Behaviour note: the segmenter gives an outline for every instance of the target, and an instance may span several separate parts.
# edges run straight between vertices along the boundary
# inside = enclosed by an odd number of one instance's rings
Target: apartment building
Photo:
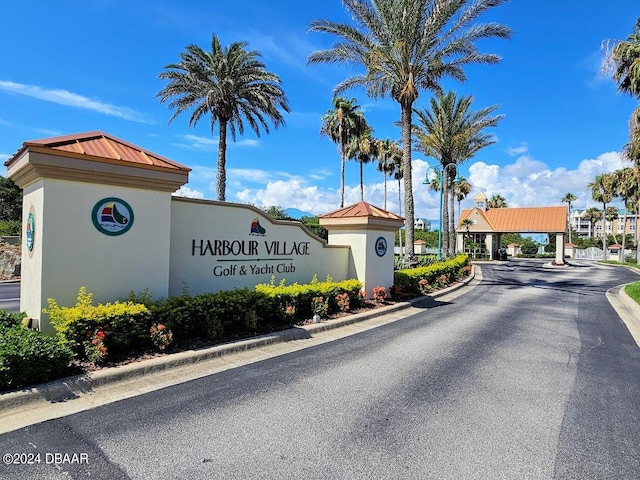
[[[570,217],[570,226],[582,237],[602,237],[604,232],[607,234],[614,234],[621,237],[624,234],[630,234],[635,236],[639,217],[633,213],[627,212],[623,209],[618,210],[618,218],[611,221],[606,221],[600,220],[595,223],[595,232],[593,231],[594,225],[584,218],[584,214],[586,210],[573,210]]]

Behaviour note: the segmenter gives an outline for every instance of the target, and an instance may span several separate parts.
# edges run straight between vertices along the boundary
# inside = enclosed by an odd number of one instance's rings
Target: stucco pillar
[[[564,263],[565,248],[564,233],[556,233],[556,246],[555,265],[563,265]]]
[[[171,210],[171,194],[188,180],[188,168],[101,132],[89,133],[25,142],[22,149],[6,162],[9,177],[23,190],[23,228],[20,307],[40,330],[51,334],[53,330],[43,309],[47,307],[47,298],[53,298],[61,305],[70,306],[75,304],[80,286],[94,295],[94,301],[103,303],[125,297],[132,290],[140,292],[147,288],[157,297],[168,296]]]
[[[403,225],[404,219],[397,215],[374,206],[365,202],[359,203],[319,216],[319,223],[328,230],[328,245],[349,245],[351,249],[350,277],[355,278],[362,282],[368,298],[373,298],[373,287],[382,286],[389,292],[394,283],[394,254],[395,232]]]

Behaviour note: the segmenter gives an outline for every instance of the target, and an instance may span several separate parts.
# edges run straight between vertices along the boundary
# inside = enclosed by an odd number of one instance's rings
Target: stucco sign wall
[[[288,283],[309,283],[315,274],[321,281],[329,274],[335,281],[349,278],[350,247],[344,246],[329,246],[321,239],[313,235],[296,222],[275,221],[265,215],[258,209],[249,206],[220,202],[179,198],[175,197],[172,202],[170,269],[170,295],[178,295],[186,284],[191,294],[234,288],[251,287],[259,283],[268,283],[273,276],[278,283],[283,279]]]

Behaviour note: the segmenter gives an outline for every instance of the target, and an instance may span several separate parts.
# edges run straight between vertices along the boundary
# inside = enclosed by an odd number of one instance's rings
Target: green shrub
[[[73,355],[71,349],[61,341],[59,337],[47,335],[41,332],[25,329],[19,326],[14,326],[0,330],[0,389],[13,389],[32,384],[39,383],[62,377]]]
[[[6,310],[0,310],[0,329],[12,327],[17,326],[21,326],[22,323],[22,319],[26,317],[26,313],[12,313]]]
[[[48,308],[43,311],[49,315],[50,322],[58,335],[80,356],[85,357],[90,349],[90,341],[97,330],[107,332],[103,342],[109,353],[122,354],[128,353],[133,350],[139,350],[150,345],[150,335],[151,315],[149,311],[144,305],[127,302],[120,302],[92,305],[93,295],[86,292],[85,287],[80,287],[75,307],[60,307],[54,299],[48,299]]]
[[[391,292],[401,293],[404,296],[415,296],[423,294],[433,288],[436,288],[453,282],[466,275],[469,270],[464,268],[471,264],[468,255],[464,254],[460,254],[452,259],[426,266],[396,271],[394,274],[394,287]]]
[[[312,306],[312,298],[322,297],[328,301],[328,313],[339,311],[340,307],[336,299],[339,294],[347,293],[350,307],[355,308],[361,304],[359,293],[363,286],[359,280],[347,280],[336,282],[328,279],[321,283],[314,277],[311,283],[302,285],[295,283],[287,286],[283,281],[279,285],[275,285],[272,278],[272,283],[256,285],[255,290],[266,295],[274,300],[279,309],[282,313],[290,307],[295,311],[295,317],[299,319],[304,318],[309,318],[313,315]]]
[[[17,220],[0,220],[0,236],[19,236],[21,233],[21,221]]]

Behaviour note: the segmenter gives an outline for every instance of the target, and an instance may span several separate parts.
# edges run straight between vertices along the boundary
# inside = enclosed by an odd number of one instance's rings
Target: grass
[[[636,268],[640,268],[640,267],[637,263],[627,262],[620,262],[613,260],[599,260],[598,263],[608,264],[611,265],[615,265],[626,266]]]
[[[630,284],[625,287],[625,293],[631,297],[635,302],[640,304],[640,282],[635,282]]]

